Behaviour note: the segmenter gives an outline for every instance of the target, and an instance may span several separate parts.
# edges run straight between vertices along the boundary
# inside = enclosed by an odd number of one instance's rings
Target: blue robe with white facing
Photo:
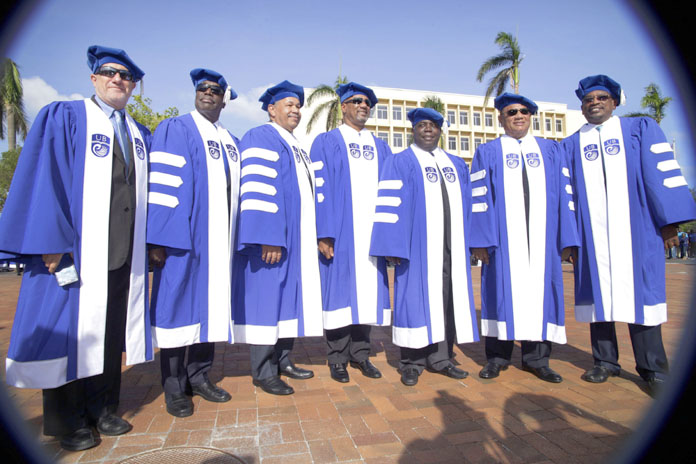
[[[472,233],[470,244],[471,248],[488,248],[490,264],[483,264],[481,282],[482,313],[481,320],[481,334],[503,340],[547,340],[559,343],[566,343],[561,258],[561,249],[571,246],[579,246],[568,177],[562,175],[562,158],[556,142],[528,135],[518,140],[506,135],[478,147],[474,157],[471,170],[472,188]],[[522,175],[523,162],[527,173],[529,189],[529,233],[527,227]]]
[[[383,168],[386,157],[391,155],[391,151],[386,143],[365,129],[359,132],[345,124],[341,127],[319,135],[314,141],[310,154],[314,167],[317,188],[316,193],[317,237],[334,239],[334,257],[329,260],[319,253],[322,288],[324,329],[334,329],[353,324],[388,325],[391,319],[386,260],[382,257],[375,258],[369,255],[369,250],[379,175]]]
[[[6,363],[6,382],[22,388],[55,388],[77,379],[101,374],[103,370],[104,341],[108,282],[109,217],[113,158],[114,129],[105,114],[91,99],[80,101],[56,102],[44,107],[36,117],[24,145],[0,222],[0,249],[26,264],[16,311]],[[147,149],[150,144],[150,131],[127,116],[126,125],[131,137],[136,179],[136,206],[125,343],[128,365],[152,360],[153,350],[149,327],[145,230],[147,199]],[[64,253],[62,263],[69,263],[71,254],[79,276],[78,282],[61,287],[43,264],[42,254]]]
[[[458,343],[477,341],[478,335],[470,271],[469,245],[471,209],[471,190],[468,169],[464,160],[448,154],[436,147],[434,156],[413,145],[408,149],[387,158],[378,185],[379,190],[370,253],[374,256],[400,258],[402,264],[395,266],[394,311],[392,337],[395,345],[408,348],[421,348],[445,340],[445,321],[443,297],[444,213],[442,189],[440,182],[444,182],[449,200],[451,248],[451,272],[455,327]]]
[[[314,178],[310,158],[291,133],[274,123],[269,123],[249,130],[239,143],[242,154],[239,232],[238,237],[240,260],[234,279],[235,291],[241,302],[234,309],[234,336],[236,342],[260,345],[273,345],[279,339],[322,335],[321,292],[317,248],[314,194]],[[281,247],[282,256],[280,262],[270,265],[261,260],[262,245]]]
[[[163,267],[154,269],[151,309],[151,319],[155,344],[162,348],[171,348],[203,342],[232,341],[231,291],[239,185],[240,158],[237,146],[238,140],[218,124],[212,124],[196,111],[163,121],[155,132],[152,143],[148,224],[148,243],[166,248],[167,258]]]
[[[587,124],[561,143],[568,160],[575,198],[576,215],[582,244],[575,272],[575,316],[579,322],[620,321],[650,326],[658,325],[667,321],[664,242],[661,236],[661,228],[667,225],[689,221],[696,218],[696,206],[670,145],[656,122],[649,118],[621,118],[614,116],[603,124],[599,132],[595,125]]]

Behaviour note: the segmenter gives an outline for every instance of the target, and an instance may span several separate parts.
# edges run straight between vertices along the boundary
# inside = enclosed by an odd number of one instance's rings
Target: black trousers
[[[534,368],[549,367],[549,359],[551,352],[551,342],[547,341],[521,341],[522,361],[522,365]],[[485,337],[485,350],[487,361],[506,366],[510,364],[514,344],[514,340],[500,340],[495,337]]]
[[[208,373],[212,367],[214,356],[214,343],[200,343],[189,346],[161,349],[160,351],[162,386],[165,393],[174,394],[190,392],[190,385],[200,385],[208,381]],[[185,364],[185,358],[188,350],[188,358]]]
[[[117,270],[109,271],[108,276],[107,302],[104,347],[104,369],[102,374],[77,380],[56,388],[43,390],[44,424],[44,434],[51,436],[62,436],[73,432],[78,429],[95,424],[99,417],[116,412],[119,404],[122,354],[124,346],[130,274],[130,266],[126,264]]]
[[[250,361],[252,374],[252,378],[256,380],[265,380],[269,378],[279,376],[279,369],[287,367],[291,363],[289,359],[289,355],[294,345],[294,338],[284,338],[278,340],[275,345],[250,345]]]
[[[351,361],[363,362],[369,358],[370,350],[370,336],[371,326],[367,325],[358,325],[357,324],[330,330],[325,330],[325,334],[328,350],[328,364],[345,364]]]
[[[655,377],[665,379],[668,372],[668,362],[661,335],[661,325],[653,326],[648,326],[633,324],[628,324],[629,332],[636,361],[636,370],[645,381],[654,373]],[[595,365],[602,366],[617,374],[621,368],[617,361],[619,357],[615,326],[615,322],[596,322],[590,324],[590,331],[592,348]]]

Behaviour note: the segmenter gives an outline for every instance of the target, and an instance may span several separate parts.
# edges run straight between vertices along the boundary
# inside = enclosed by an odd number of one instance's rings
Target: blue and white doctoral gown
[[[213,124],[195,110],[188,114],[163,121],[154,134],[150,159],[150,183],[147,243],[166,247],[168,255],[164,266],[154,271],[151,310],[151,319],[155,344],[162,348],[180,347],[202,342],[232,341],[232,269],[235,252],[235,237],[239,196],[240,158],[237,146],[238,142],[219,122]]]
[[[562,248],[579,245],[574,214],[569,178],[562,175],[563,158],[555,141],[534,137],[529,134],[518,140],[506,135],[480,146],[473,159],[471,172],[472,198],[472,233],[470,243],[471,248],[489,248],[489,263],[482,266],[481,289],[482,307],[481,334],[503,340],[520,340],[566,342],[561,253]],[[529,189],[529,225],[527,225],[523,184],[523,169],[526,169]]]
[[[83,101],[56,102],[44,107],[36,117],[23,148],[0,222],[0,250],[26,263],[6,363],[6,381],[11,385],[24,388],[55,388],[77,379],[103,373],[104,343],[108,281],[108,252],[114,133],[110,120],[90,98]],[[150,140],[150,131],[127,116],[127,129],[131,135],[136,184],[136,206],[126,327],[127,365],[151,360],[153,356],[148,307],[146,239],[147,181],[147,150]],[[69,262],[71,253],[80,281],[61,287],[46,269],[41,254],[63,253],[63,263]]]
[[[463,159],[448,154],[438,148],[431,154],[413,145],[408,149],[387,158],[378,186],[379,190],[370,251],[373,256],[401,258],[401,264],[395,267],[394,312],[392,333],[394,345],[410,348],[420,348],[445,340],[445,318],[443,296],[444,213],[441,177],[443,177],[449,201],[451,248],[451,272],[455,327],[458,343],[477,341],[478,335],[470,271],[469,239],[470,235],[471,191],[468,169]]]
[[[661,234],[661,227],[696,219],[696,206],[672,149],[658,125],[651,118],[620,118],[613,115],[598,131],[596,125],[586,124],[578,131],[563,141],[562,146],[568,160],[575,198],[576,213],[582,244],[575,275],[575,317],[580,322],[620,321],[649,326],[658,325],[667,321],[664,243]]]
[[[318,261],[314,194],[315,182],[310,158],[292,134],[275,123],[269,123],[247,131],[240,144],[242,153],[240,217],[239,233],[240,267],[234,278],[235,292],[242,301],[234,309],[234,336],[236,342],[260,345],[272,345],[280,338],[290,338],[306,336],[319,336],[323,335],[320,279]],[[281,247],[282,255],[280,262],[273,265],[266,264],[261,258],[262,245]]]
[[[319,254],[323,305],[323,321],[325,329],[335,329],[353,324],[388,325],[391,319],[386,260],[382,257],[371,257],[369,251],[379,177],[386,157],[392,155],[388,145],[365,128],[359,132],[344,124],[338,128],[320,135],[315,139],[310,153],[316,176],[317,238],[330,238],[334,240],[334,257],[328,261],[323,255]]]

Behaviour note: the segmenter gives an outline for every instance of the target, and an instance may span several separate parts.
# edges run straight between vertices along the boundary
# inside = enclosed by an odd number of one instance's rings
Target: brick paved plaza
[[[437,462],[460,463],[500,462],[523,463],[594,463],[603,461],[634,431],[652,400],[636,372],[626,324],[617,324],[623,372],[604,384],[594,385],[582,381],[579,376],[592,365],[588,325],[575,323],[570,303],[573,288],[571,268],[565,264],[564,271],[568,345],[555,345],[550,365],[565,378],[561,384],[548,384],[521,370],[519,348],[515,348],[512,367],[493,380],[481,380],[477,374],[485,362],[483,343],[455,346],[456,362],[471,375],[461,382],[425,371],[416,387],[404,387],[396,370],[400,352],[391,342],[390,328],[373,329],[373,361],[385,376],[378,380],[367,379],[350,367],[351,382],[342,385],[330,379],[325,357],[325,346],[321,338],[298,339],[292,359],[301,366],[314,369],[316,376],[308,381],[288,380],[297,392],[289,397],[275,397],[256,389],[250,381],[248,346],[217,344],[212,378],[232,394],[232,401],[222,404],[208,403],[194,396],[195,414],[182,420],[166,414],[159,373],[159,357],[152,363],[123,368],[120,414],[134,425],[131,432],[120,437],[105,437],[97,448],[77,453],[62,452],[56,440],[42,435],[41,391],[7,388],[48,457],[61,463],[82,462],[112,463],[149,450],[184,446],[216,448],[232,453],[248,463],[433,463]],[[669,321],[662,329],[668,355],[672,361],[686,317],[691,288],[696,268],[692,263],[667,263]],[[0,342],[6,355],[20,280],[13,272],[0,273]],[[479,269],[473,270],[478,308]]]

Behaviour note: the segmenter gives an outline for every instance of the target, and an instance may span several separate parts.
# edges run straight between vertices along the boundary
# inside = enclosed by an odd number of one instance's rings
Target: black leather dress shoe
[[[416,368],[406,368],[401,371],[401,381],[404,385],[409,386],[415,386],[418,382],[419,374]]]
[[[581,377],[585,381],[593,383],[602,383],[606,381],[610,376],[618,376],[620,372],[614,372],[603,366],[594,366],[593,368],[585,372]]]
[[[458,379],[462,379],[466,378],[469,374],[468,372],[458,368],[452,364],[451,364],[446,367],[442,369],[436,370],[429,368],[429,372],[437,373],[451,378]]]
[[[485,379],[490,379],[495,378],[499,376],[501,370],[505,370],[509,367],[507,365],[503,365],[493,362],[487,362],[483,369],[479,373],[479,377]]]
[[[650,373],[646,379],[645,378],[648,388],[651,395],[654,396],[658,393],[664,388],[665,380],[661,378],[656,377],[655,373]]]
[[[84,427],[76,430],[60,438],[60,446],[64,449],[70,451],[80,451],[92,448],[98,445],[100,441],[96,438],[92,429],[88,427]]]
[[[294,393],[294,389],[283,381],[280,377],[270,377],[270,378],[262,380],[253,379],[253,384],[259,387],[266,392],[270,394],[277,395],[289,395]]]
[[[313,371],[305,369],[298,367],[291,363],[285,367],[280,367],[280,374],[287,376],[294,379],[305,380],[313,377],[314,375]]]
[[[329,364],[331,378],[336,381],[341,383],[345,383],[349,382],[349,375],[346,369],[346,364]]]
[[[525,371],[530,372],[537,376],[541,380],[552,383],[561,383],[563,379],[561,376],[548,366],[544,366],[537,368],[532,367],[528,366],[524,366],[521,368]]]
[[[97,420],[96,427],[97,431],[102,435],[115,436],[121,435],[127,433],[132,429],[132,425],[125,420],[113,414],[108,414],[101,417]]]
[[[350,361],[351,367],[359,369],[365,377],[377,379],[382,377],[382,375],[378,368],[372,364],[370,360],[368,359],[359,362],[355,361]]]
[[[179,393],[171,394],[165,392],[165,397],[166,409],[169,414],[175,417],[187,417],[192,415],[194,409],[192,400],[185,393]]]
[[[210,380],[206,380],[205,382],[199,385],[192,385],[191,387],[193,395],[197,395],[208,401],[221,403],[226,402],[231,400],[231,395],[223,389],[213,384]]]

